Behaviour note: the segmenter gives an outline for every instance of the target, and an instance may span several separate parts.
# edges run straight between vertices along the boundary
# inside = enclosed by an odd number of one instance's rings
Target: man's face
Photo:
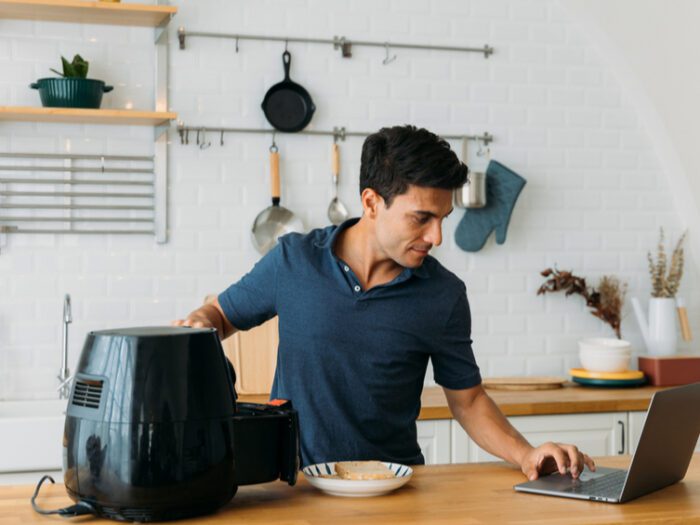
[[[378,245],[385,255],[403,267],[415,268],[420,266],[432,247],[440,245],[442,241],[442,221],[452,212],[452,190],[422,187],[411,185],[406,193],[394,197],[389,208],[385,206],[384,200],[380,198],[376,208],[375,226]]]

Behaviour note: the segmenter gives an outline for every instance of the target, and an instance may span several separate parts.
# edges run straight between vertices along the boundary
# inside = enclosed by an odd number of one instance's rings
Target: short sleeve
[[[464,285],[462,285],[462,290],[458,297],[441,335],[437,338],[431,354],[435,382],[443,387],[456,390],[469,388],[481,384],[480,372],[473,353],[471,335],[471,315]]]
[[[245,275],[237,282],[230,286],[218,296],[219,303],[229,322],[236,328],[240,330],[247,330],[261,324],[275,316],[277,312],[276,298],[277,292],[277,276],[281,260],[281,247],[279,242],[275,247],[258,261],[250,272]]]

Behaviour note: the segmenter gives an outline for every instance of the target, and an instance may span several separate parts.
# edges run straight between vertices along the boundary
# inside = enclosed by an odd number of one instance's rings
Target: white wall
[[[628,280],[631,294],[648,296],[646,250],[654,247],[661,224],[674,239],[685,226],[665,170],[630,95],[595,45],[582,32],[574,15],[552,0],[388,1],[327,2],[303,0],[293,2],[201,0],[181,3],[170,33],[170,106],[187,125],[267,126],[259,106],[266,88],[281,79],[281,44],[243,41],[236,55],[234,41],[190,39],[185,51],[178,50],[175,30],[180,24],[190,30],[327,37],[440,44],[494,46],[497,53],[486,61],[482,56],[397,49],[398,60],[383,67],[383,50],[355,47],[352,59],[343,59],[329,46],[289,44],[293,55],[292,78],[309,89],[318,107],[311,129],[326,129],[342,125],[353,130],[374,130],[385,125],[413,123],[440,133],[493,133],[492,155],[529,180],[513,215],[506,243],[500,247],[491,240],[482,251],[471,255],[456,248],[452,234],[463,212],[454,213],[445,226],[445,242],[435,255],[466,282],[472,309],[476,356],[486,375],[563,374],[577,363],[576,339],[591,335],[610,335],[605,326],[587,312],[580,297],[536,297],[540,270],[549,265],[572,269],[593,281],[608,272]],[[269,201],[267,160],[270,136],[226,135],[223,148],[214,135],[210,149],[182,146],[172,130],[170,154],[170,242],[160,246],[148,237],[8,236],[0,240],[0,398],[50,397],[59,361],[62,293],[72,293],[75,321],[71,328],[71,367],[76,362],[86,331],[108,327],[165,323],[195,308],[204,296],[239,278],[258,258],[249,241],[250,225]],[[152,34],[150,30],[1,20],[0,29],[0,104],[38,105],[38,95],[25,86],[57,65],[58,55],[79,52],[93,63],[94,75],[118,86],[113,95],[106,95],[104,107],[152,107]],[[0,123],[0,147],[3,151],[72,152],[140,154],[151,153],[150,130],[140,128]],[[277,140],[282,158],[283,204],[301,215],[309,229],[326,225],[326,206],[332,196],[329,161],[330,139],[285,135]],[[358,214],[357,189],[361,139],[352,138],[341,144],[342,166],[340,197]],[[690,301],[692,318],[697,311],[695,272],[689,270],[681,289]],[[622,334],[641,349],[640,334],[632,317],[625,318]],[[472,147],[469,164],[479,165]]]

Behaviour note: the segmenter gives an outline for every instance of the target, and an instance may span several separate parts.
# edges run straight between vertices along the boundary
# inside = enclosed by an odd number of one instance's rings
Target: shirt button
[[[359,285],[355,285],[354,287],[354,291],[356,292],[360,292],[361,291],[361,287]]]
[[[345,265],[344,267],[344,271],[347,272],[350,270],[349,266]]]

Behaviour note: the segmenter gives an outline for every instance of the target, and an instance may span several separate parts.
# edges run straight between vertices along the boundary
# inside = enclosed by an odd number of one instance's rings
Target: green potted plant
[[[113,86],[107,86],[103,80],[87,79],[89,64],[80,55],[76,54],[71,63],[62,56],[63,73],[52,68],[51,70],[58,74],[61,78],[42,78],[29,86],[39,92],[43,107],[100,108],[103,93],[113,91]]]

